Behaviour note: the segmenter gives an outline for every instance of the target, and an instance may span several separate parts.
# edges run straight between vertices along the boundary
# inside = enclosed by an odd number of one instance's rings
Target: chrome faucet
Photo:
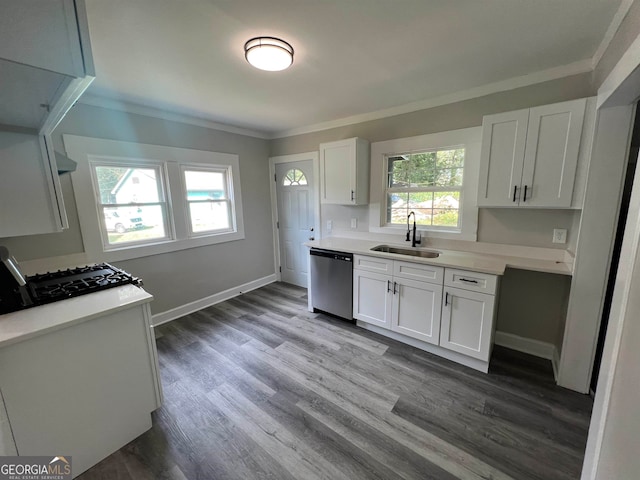
[[[416,240],[416,219],[415,212],[411,211],[407,218],[407,228],[406,241],[412,241],[412,247],[417,247],[415,246],[421,243],[421,234]],[[411,235],[410,224],[409,222],[412,214],[414,218],[413,224],[412,237]]]

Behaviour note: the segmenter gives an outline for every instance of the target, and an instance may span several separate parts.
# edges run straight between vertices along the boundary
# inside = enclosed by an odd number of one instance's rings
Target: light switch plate
[[[554,229],[553,232],[553,243],[561,244],[565,244],[566,243],[567,235],[567,230],[565,229]]]

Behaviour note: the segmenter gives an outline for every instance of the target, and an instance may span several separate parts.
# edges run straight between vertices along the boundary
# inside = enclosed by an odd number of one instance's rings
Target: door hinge
[[[279,272],[281,273],[282,269],[281,270],[281,265],[279,268]]]
[[[277,229],[279,229],[279,221],[277,221],[276,224]]]
[[[274,172],[274,182],[277,182],[277,176]]]

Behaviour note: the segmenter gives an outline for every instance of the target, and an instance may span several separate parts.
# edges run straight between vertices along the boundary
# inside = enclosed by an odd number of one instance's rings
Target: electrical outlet
[[[327,223],[327,231],[330,233],[332,230],[333,223],[332,220],[328,220]]]
[[[565,229],[554,229],[553,232],[553,243],[561,244],[565,244],[566,243],[567,235],[567,230]]]
[[[351,221],[351,228],[353,229],[357,228],[357,218],[352,218]]]

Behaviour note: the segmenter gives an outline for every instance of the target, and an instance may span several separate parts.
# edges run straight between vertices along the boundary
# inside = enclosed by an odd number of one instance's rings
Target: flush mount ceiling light
[[[292,46],[288,43],[280,39],[273,37],[256,37],[247,41],[244,46],[246,60],[253,66],[259,69],[270,71],[280,71],[289,67],[293,62],[293,57],[294,51]]]

